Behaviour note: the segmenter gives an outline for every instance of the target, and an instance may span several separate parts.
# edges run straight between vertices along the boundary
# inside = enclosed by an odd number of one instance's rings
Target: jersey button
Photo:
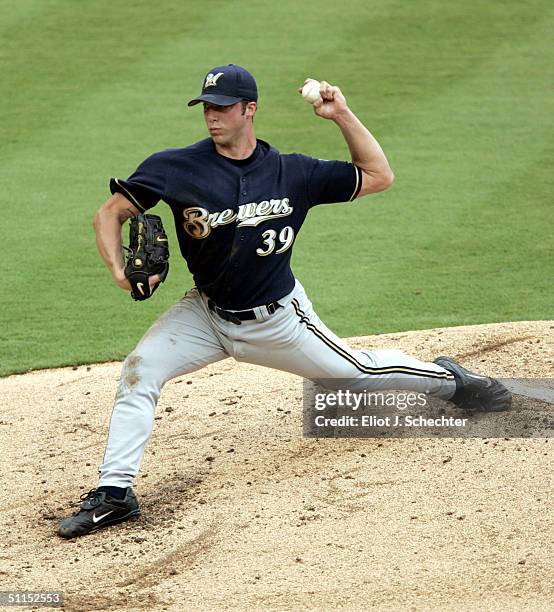
[[[246,182],[246,178],[244,177],[242,177],[241,180],[243,183]]]
[[[247,195],[247,193],[244,189],[242,192],[242,195]]]

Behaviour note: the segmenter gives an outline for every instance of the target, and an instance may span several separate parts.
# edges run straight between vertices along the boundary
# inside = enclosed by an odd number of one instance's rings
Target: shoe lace
[[[81,500],[74,505],[79,505],[83,502],[85,501],[93,498],[100,495],[100,491],[99,493],[96,488],[93,488],[86,493],[82,494],[79,499]]]

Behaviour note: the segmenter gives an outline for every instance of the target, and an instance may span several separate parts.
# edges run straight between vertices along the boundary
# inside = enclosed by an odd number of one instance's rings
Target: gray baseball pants
[[[278,302],[283,306],[270,316],[263,307],[259,309],[259,319],[236,324],[223,319],[208,308],[208,298],[194,287],[154,323],[124,362],[110,423],[108,441],[100,473],[99,486],[129,487],[138,473],[145,449],[153,428],[155,408],[164,384],[173,378],[186,374],[228,357],[289,372],[308,379],[348,379],[352,381],[351,388],[372,391],[391,389],[426,393],[448,400],[455,392],[455,383],[451,374],[436,364],[421,361],[398,350],[354,350],[327,328],[316,314],[301,284],[297,281],[293,291]]]

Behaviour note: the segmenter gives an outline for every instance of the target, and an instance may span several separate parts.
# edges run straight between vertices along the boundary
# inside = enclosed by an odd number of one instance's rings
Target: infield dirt
[[[0,495],[0,590],[64,590],[66,610],[299,610],[493,610],[550,610],[553,597],[552,465],[549,439],[408,439],[319,440],[302,438],[302,380],[291,375],[228,360],[167,383],[158,406],[155,427],[135,489],[141,502],[142,518],[67,542],[54,535],[58,521],[75,508],[79,495],[95,486],[121,364],[115,363],[42,371],[1,379],[0,457],[3,485]],[[350,339],[351,346],[375,348],[396,347],[428,360],[441,353],[457,357],[473,369],[501,377],[554,377],[554,321],[485,325],[401,333]]]

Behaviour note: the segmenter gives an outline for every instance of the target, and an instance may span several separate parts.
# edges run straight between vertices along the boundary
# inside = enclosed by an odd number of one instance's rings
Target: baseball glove
[[[145,300],[151,296],[159,284],[158,282],[150,291],[149,277],[156,274],[160,275],[160,281],[163,282],[167,276],[169,269],[169,255],[168,240],[160,217],[155,215],[143,214],[130,218],[129,248],[126,248],[127,258],[124,272],[132,287],[131,296],[134,300]]]

